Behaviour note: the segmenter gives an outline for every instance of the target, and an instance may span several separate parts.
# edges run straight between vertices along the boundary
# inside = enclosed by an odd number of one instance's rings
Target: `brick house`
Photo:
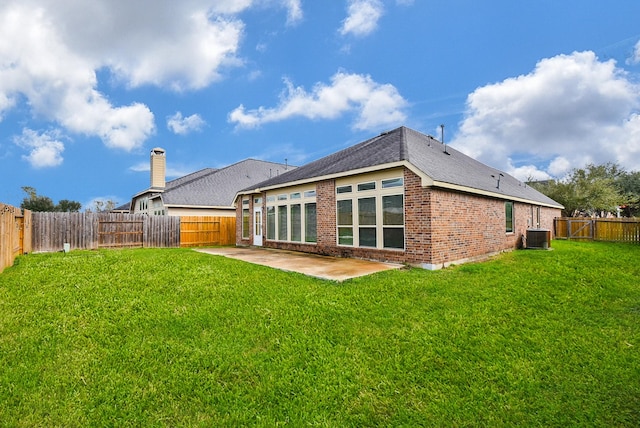
[[[528,228],[552,229],[554,217],[560,216],[561,205],[511,176],[481,163],[443,144],[432,137],[405,127],[401,127],[272,178],[238,193],[236,197],[236,243],[240,246],[252,245],[329,255],[405,263],[431,269],[480,259],[522,246]]]

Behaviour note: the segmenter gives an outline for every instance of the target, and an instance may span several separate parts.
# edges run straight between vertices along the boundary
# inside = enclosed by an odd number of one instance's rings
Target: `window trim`
[[[288,189],[283,188],[275,190],[266,196],[266,205],[267,215],[274,215],[273,219],[267,218],[265,238],[270,241],[294,243],[299,244],[309,244],[314,245],[317,243],[317,210],[316,212],[316,223],[314,228],[316,232],[315,240],[311,241],[308,235],[308,228],[306,208],[308,204],[316,204],[316,211],[317,209],[315,184],[313,188],[306,187],[292,187]],[[299,229],[294,229],[292,209],[295,205],[300,207],[299,213],[300,221]],[[286,224],[281,220],[280,213],[281,206],[284,210],[282,215],[286,216]],[[300,238],[294,241],[293,238]],[[275,214],[269,212],[273,210]]]
[[[379,250],[406,251],[406,200],[404,182],[404,176],[400,176],[379,178],[368,180],[360,178],[359,183],[348,184],[344,181],[335,188],[345,188],[355,185],[358,191],[350,193],[336,193],[335,209],[336,213],[336,246]],[[385,224],[384,213],[384,202],[386,196],[401,196],[402,208],[402,224]],[[360,201],[365,199],[373,199],[375,206],[375,224],[360,224],[361,219],[360,210]],[[391,229],[402,229],[402,247],[385,246],[385,231]],[[352,224],[344,224],[340,222],[339,206],[342,201],[351,201]],[[375,229],[375,247],[361,244],[361,233],[369,233],[364,229],[371,229]],[[375,182],[375,188],[360,190],[359,185]],[[383,183],[394,183],[391,185],[383,186]],[[350,237],[346,234],[351,230]],[[399,238],[394,241],[399,243]]]
[[[250,239],[250,230],[251,226],[250,211],[250,201],[248,197],[244,197],[242,201],[242,215],[241,219],[242,223],[241,225],[242,229],[241,231],[242,239]]]
[[[505,234],[511,234],[515,233],[515,205],[514,201],[505,201]],[[509,206],[510,208],[510,217],[509,214]]]

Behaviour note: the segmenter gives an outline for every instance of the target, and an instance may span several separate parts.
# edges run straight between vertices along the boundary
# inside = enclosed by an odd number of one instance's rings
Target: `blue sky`
[[[2,0],[0,12],[0,202],[18,206],[26,194],[20,188],[27,185],[55,201],[71,198],[90,208],[95,200],[112,200],[121,204],[149,186],[149,151],[156,146],[166,149],[169,179],[207,167],[222,167],[250,157],[301,165],[401,125],[438,137],[443,123],[446,142],[468,154],[521,179],[562,177],[571,169],[591,163],[617,162],[629,171],[640,170],[640,7],[638,0],[525,0],[449,1],[403,0],[194,0],[177,2],[166,0]]]

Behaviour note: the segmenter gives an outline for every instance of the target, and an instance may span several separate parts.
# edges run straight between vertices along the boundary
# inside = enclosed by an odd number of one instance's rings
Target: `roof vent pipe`
[[[497,185],[496,188],[499,189],[500,189],[500,182],[502,177],[504,177],[505,176],[501,173],[499,173],[498,177],[494,176],[496,175],[491,175],[492,178],[497,178]]]
[[[443,124],[440,125],[441,131],[441,140],[444,146],[444,153],[448,155],[450,155],[447,151],[447,147],[444,138],[444,129],[445,125]]]

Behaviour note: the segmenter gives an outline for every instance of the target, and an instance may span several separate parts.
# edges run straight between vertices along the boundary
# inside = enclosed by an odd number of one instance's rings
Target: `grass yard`
[[[0,275],[0,426],[302,426],[640,426],[640,245],[553,241],[554,251],[515,251],[484,263],[464,265],[434,272],[417,269],[390,271],[337,284],[183,249],[88,251],[23,256]]]

